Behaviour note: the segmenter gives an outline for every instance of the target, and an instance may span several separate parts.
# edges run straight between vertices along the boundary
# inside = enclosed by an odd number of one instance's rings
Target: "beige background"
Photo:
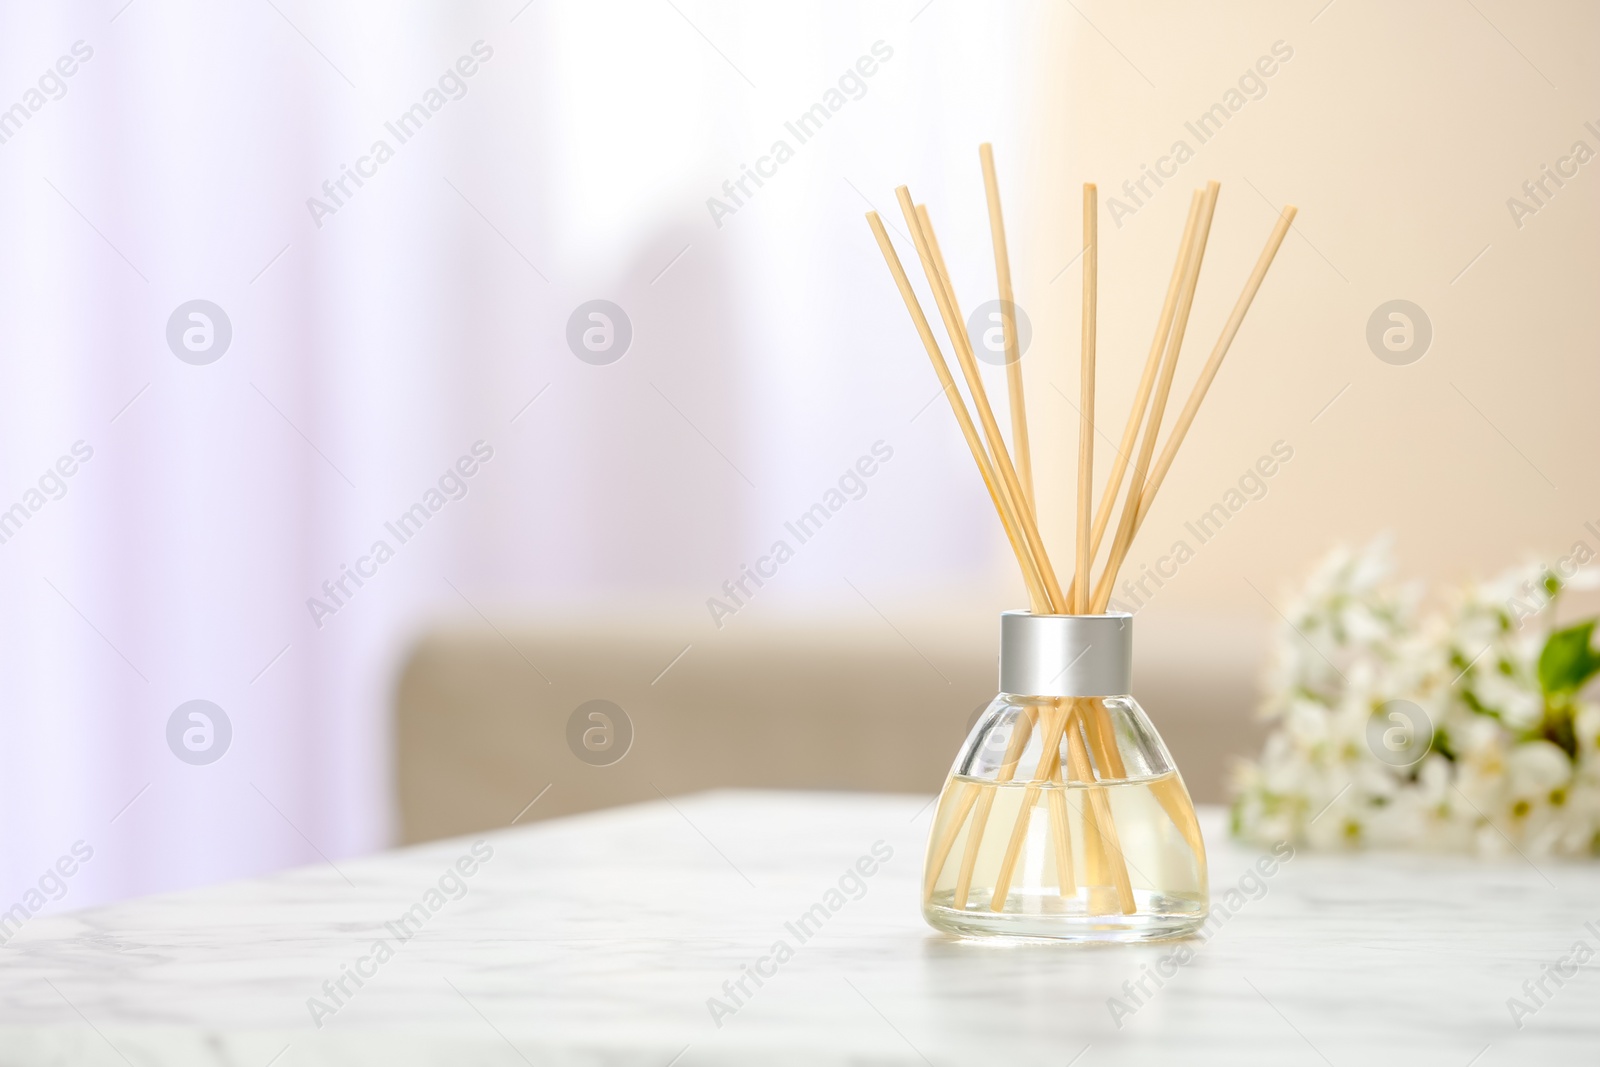
[[[1273,598],[1332,543],[1392,529],[1404,571],[1445,581],[1496,572],[1528,552],[1564,553],[1600,515],[1593,406],[1600,380],[1591,312],[1600,270],[1600,159],[1591,162],[1518,230],[1505,202],[1580,139],[1599,151],[1596,71],[1584,52],[1600,30],[1600,9],[1585,4],[1413,3],[1314,2],[1308,4],[1098,5],[1062,9],[1045,35],[1038,151],[1013,224],[1019,300],[1033,315],[1037,344],[1027,370],[1035,417],[1045,517],[1063,559],[1069,550],[1075,431],[1052,381],[1076,398],[1080,270],[1076,265],[1050,282],[1080,245],[1080,182],[1101,184],[1099,412],[1116,440],[1152,333],[1192,187],[1214,177],[1223,188],[1174,397],[1185,397],[1272,224],[1275,206],[1292,201],[1301,211],[1124,571],[1152,561],[1275,440],[1289,442],[1295,458],[1150,603],[1151,614],[1235,614],[1266,621],[1272,613],[1243,578]],[[1104,202],[1179,137],[1198,143],[1185,128],[1279,40],[1294,54],[1145,207],[1116,227]],[[1394,297],[1418,303],[1432,320],[1434,339],[1424,358],[1409,366],[1387,366],[1370,352],[1363,334],[1371,311]]]

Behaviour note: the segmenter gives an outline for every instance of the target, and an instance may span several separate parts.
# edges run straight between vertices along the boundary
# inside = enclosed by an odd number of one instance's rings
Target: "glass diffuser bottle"
[[[1205,849],[1189,794],[1163,742],[1130,691],[1132,618],[1128,614],[1053,615],[1007,612],[1001,616],[1000,691],[964,742],[941,795],[930,835],[923,889],[923,915],[935,928],[958,935],[1097,941],[1139,941],[1183,936],[1203,924],[1209,909]]]

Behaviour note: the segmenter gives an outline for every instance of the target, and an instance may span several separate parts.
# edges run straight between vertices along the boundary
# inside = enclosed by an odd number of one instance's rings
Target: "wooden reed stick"
[[[1297,213],[1296,206],[1288,205],[1280,215],[1236,304],[1181,413],[1141,496],[1138,519],[1142,522],[1183,441],[1208,390],[1218,371],[1267,272]]]
[[[1051,779],[1053,786],[1047,794],[1051,822],[1052,838],[1055,853],[1059,895],[1064,899],[1076,896],[1077,882],[1075,875],[1070,826],[1070,817],[1065,792],[1061,764],[1058,759]]]
[[[1193,806],[1178,778],[1174,776],[1150,782],[1151,792],[1185,840],[1196,857],[1203,875],[1205,863],[1204,847]],[[1094,700],[1085,702],[1091,706],[1091,715],[1084,720],[1086,732],[1092,725],[1091,746],[1099,745],[1097,752],[1104,752],[1110,777],[1124,780],[1128,774],[1115,741],[1113,725],[1108,711],[1102,701]]]
[[[1086,839],[1093,837],[1105,864],[1109,868],[1119,907],[1123,914],[1132,914],[1137,908],[1111,809],[1104,788],[1095,784],[1096,778],[1088,760],[1084,742],[1077,728],[1068,730],[1068,750],[1070,769],[1073,776],[1086,783],[1086,798],[1083,809]],[[1097,914],[1095,893],[1092,885],[1089,892],[1091,914]]]
[[[978,366],[947,275],[940,268],[932,250],[933,230],[925,209],[920,218],[906,186],[896,188],[896,195],[918,251],[963,373],[1002,486],[1019,521],[1024,542],[1028,547],[1043,578],[1052,614],[1063,609],[1064,595],[1048,557],[1032,511],[1025,498],[985,391]]]
[[[981,843],[991,815],[996,793],[994,788],[982,790],[973,814],[953,895],[951,907],[963,911],[967,906]]]
[[[1049,598],[1030,552],[1022,539],[1018,524],[1001,492],[987,455],[928,322],[884,226],[876,212],[869,212],[866,217],[931,361],[942,389],[951,406],[1021,568],[1033,611],[1051,611]]]
[[[932,845],[925,875],[924,898],[929,899],[962,827],[983,790],[976,783],[964,783],[949,820],[938,839]]]
[[[1210,386],[1216,375],[1269,268],[1297,213],[1297,208],[1288,204],[1280,215],[1188,399],[1146,484],[1140,489],[1137,505],[1121,555],[1115,559],[1115,567],[1120,568],[1132,538],[1141,526]],[[1109,559],[1096,594],[1096,603],[1109,603],[1115,571]],[[1123,522],[1128,520],[1126,504]],[[1129,506],[1134,502],[1130,491]]]
[[[1126,777],[1126,769],[1115,740],[1115,733],[1109,713],[1100,699],[1083,700],[1083,725],[1091,750],[1095,752],[1097,760],[1104,760],[1107,774],[1112,778],[1121,779]]]
[[[1061,741],[1068,719],[1068,712],[1057,702],[1053,707],[1053,713],[1041,711],[1048,719],[1043,739],[1044,755],[1041,759],[1039,771],[1025,788],[1023,800],[1014,823],[998,873],[990,904],[991,911],[998,913],[1003,911],[1009,893],[1010,885],[1027,831],[1033,807],[1037,804],[1042,782],[1051,778],[1052,753],[1058,755]]]
[[[1150,791],[1184,839],[1200,865],[1205,869],[1205,848],[1200,837],[1200,824],[1195,817],[1194,803],[1179,782],[1177,776],[1150,782]],[[1128,773],[1116,744],[1109,712],[1101,701],[1090,701],[1093,706],[1093,718],[1085,721],[1085,729],[1092,723],[1099,743],[1109,759],[1110,777],[1127,777]]]
[[[1096,512],[1090,540],[1091,563],[1097,556],[1137,440],[1172,323],[1202,202],[1202,193],[1197,190],[1192,194],[1190,209],[1156,330],[1126,423],[1124,431]],[[1081,575],[1075,574],[1068,598],[1074,598]]]
[[[1102,836],[1099,831],[1094,807],[1089,802],[1087,789],[1077,789],[1078,807],[1082,829],[1082,847],[1084,855],[1084,884],[1088,909],[1091,914],[1102,914],[1095,888],[1109,885],[1112,880],[1109,873]],[[1076,772],[1070,769],[1079,767],[1079,760],[1086,766],[1088,762],[1083,739],[1073,731],[1068,734],[1068,746],[1077,746],[1078,753],[1068,752],[1069,782]]]
[[[1149,788],[1184,838],[1194,856],[1198,866],[1199,885],[1206,886],[1206,855],[1196,814],[1191,801],[1177,776],[1173,775],[1165,778],[1152,781]]]
[[[1114,757],[1120,766],[1120,757],[1106,752],[1104,745],[1109,741],[1114,746],[1114,739],[1102,738],[1084,726],[1082,740],[1078,740],[1078,727],[1069,728],[1074,719],[1084,719],[1086,706],[1097,703],[1091,699],[1067,698],[1055,703],[1061,712],[1048,727],[1038,768],[1028,786],[1023,804],[1016,817],[991,902],[991,911],[1002,912],[1009,891],[1010,879],[1021,850],[1032,808],[1044,783],[1053,778],[1060,764],[1061,745],[1064,733],[1070,744],[1087,742],[1094,751],[1100,766],[1109,768]],[[1118,884],[1127,883],[1128,877],[1119,847],[1108,851],[1107,861]],[[1115,842],[1115,827],[1111,826],[1095,830],[1096,837]],[[1086,777],[1075,767],[1072,773],[1090,784],[1096,780],[1091,770]],[[1086,769],[1090,767],[1086,752],[1081,765]],[[1105,819],[1110,820],[1110,808],[1105,806]]]
[[[955,296],[951,277],[925,205],[916,205],[921,234],[930,250],[944,296],[957,319],[962,321],[960,305]],[[1021,538],[1028,561],[1024,566],[1046,592],[1041,602],[1047,606],[1051,603],[1047,585],[1039,565],[1039,558],[1027,541],[1021,518],[1023,511],[1032,514],[1031,502],[1025,505],[1022,499],[1012,495],[996,473],[997,486]],[[931,275],[928,279],[931,287],[936,281]],[[992,455],[989,469],[995,473]],[[964,332],[961,341],[969,341]],[[963,364],[963,378],[967,374]],[[1031,606],[1036,613],[1040,608]]]
[[[1217,182],[1210,182],[1206,188],[1175,315],[1149,413],[1144,428],[1139,455],[1132,473],[1116,536],[1092,601],[1095,612],[1103,612],[1108,604],[1116,575],[1128,551],[1137,526],[1139,503],[1159,432],[1197,286],[1219,187]]]
[[[989,907],[996,914],[1003,912],[1016,866],[1030,823],[1032,808],[1037,803],[1040,787],[1031,783],[1025,787],[1023,800],[1013,827],[996,880]]]
[[[983,837],[985,833],[999,785],[1013,780],[1019,762],[1035,724],[1036,712],[1032,708],[1024,707],[1015,720],[1011,737],[1001,766],[991,787],[983,789],[974,811],[953,896],[952,908],[965,909]]]
[[[1204,848],[1192,802],[1176,776],[1150,782],[1151,792],[1181,834],[1203,868],[1205,861]],[[1097,743],[1106,755],[1110,777],[1120,779],[1126,778],[1126,770],[1114,737],[1114,728],[1108,711],[1102,701],[1088,701],[1092,706],[1092,715],[1085,719],[1085,729],[1092,727],[1091,748]]]
[[[1024,384],[1020,362],[1020,348],[1006,235],[991,143],[982,143],[979,150],[985,186],[1001,310],[1010,416],[1014,457],[1019,480],[1030,508],[1037,515],[1026,410]]]
[[[1092,182],[1083,186],[1083,294],[1081,347],[1077,505],[1076,540],[1077,560],[1073,585],[1072,611],[1076,614],[1085,614],[1089,604],[1090,569],[1092,554],[1090,543],[1091,514],[1093,505],[1093,469],[1097,288],[1097,188]]]
[[[1064,899],[1076,896],[1077,887],[1072,848],[1069,812],[1065,794],[1060,760],[1056,759],[1050,778],[1052,787],[1045,787],[1058,884],[1058,894]],[[1000,908],[994,908],[992,897],[991,908],[998,911],[1004,908],[1004,897],[1008,895],[1012,869],[1006,867],[997,883],[996,896],[1000,898]],[[1026,833],[1027,818],[1019,818],[1013,829],[1013,839],[1020,848],[1020,836]],[[1030,785],[1024,799],[1023,809],[1030,814],[1037,790]],[[1068,710],[1062,702],[1056,701],[1056,714],[1064,723]]]
[[[967,332],[963,327],[951,340],[975,407],[979,411],[984,431],[997,472],[997,481],[1010,506],[1031,557],[1032,565],[1046,591],[1047,612],[1062,610],[1061,592],[1042,540],[1029,494],[1022,490],[995,420]],[[941,316],[948,306],[947,333],[951,319],[959,323],[965,322],[941,248],[926,205],[916,205],[916,228],[930,253],[937,278],[930,274],[927,279],[938,295],[942,293]],[[1010,481],[1002,477],[1002,471],[1013,471]]]

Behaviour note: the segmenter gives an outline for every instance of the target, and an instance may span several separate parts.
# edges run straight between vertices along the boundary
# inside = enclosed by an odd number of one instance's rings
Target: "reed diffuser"
[[[1083,298],[1073,574],[1062,587],[1038,526],[1006,236],[991,145],[980,146],[1002,319],[1012,443],[1009,449],[991,406],[927,208],[901,186],[895,194],[967,391],[964,398],[878,213],[866,216],[975,462],[1021,570],[1031,610],[1004,613],[1001,620],[1000,691],[963,744],[940,797],[929,840],[923,887],[923,913],[932,926],[958,935],[1124,941],[1181,936],[1199,927],[1209,910],[1205,847],[1189,794],[1158,733],[1131,694],[1132,617],[1107,610],[1116,577],[1297,211],[1284,208],[1162,448],[1156,451],[1220,188],[1214,181],[1195,191],[1160,315],[1125,426],[1097,506],[1093,497],[1098,246],[1096,186],[1083,186]],[[1123,504],[1097,581],[1092,575],[1120,493]]]

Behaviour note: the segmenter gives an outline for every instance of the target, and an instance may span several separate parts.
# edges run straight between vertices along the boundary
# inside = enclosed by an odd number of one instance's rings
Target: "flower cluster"
[[[1594,586],[1598,574],[1582,568],[1595,554],[1582,542],[1554,565],[1533,564],[1455,592],[1441,612],[1424,613],[1420,586],[1396,584],[1390,546],[1382,537],[1359,551],[1337,549],[1318,566],[1290,608],[1275,644],[1263,714],[1273,725],[1260,759],[1237,768],[1232,819],[1234,834],[1259,843],[1284,840],[1325,848],[1371,846],[1535,855],[1600,856],[1600,703],[1581,695],[1586,683],[1600,671],[1600,654],[1591,647],[1595,620],[1558,630],[1554,609],[1562,589]]]

